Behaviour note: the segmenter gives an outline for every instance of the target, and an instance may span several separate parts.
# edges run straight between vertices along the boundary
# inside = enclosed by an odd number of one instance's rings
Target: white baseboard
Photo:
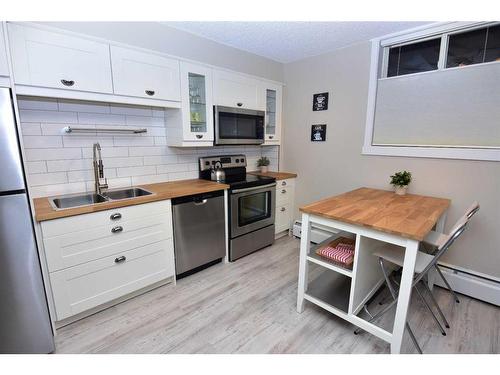
[[[459,270],[441,265],[439,266],[444,276],[452,288],[457,292],[495,305],[500,306],[500,282],[486,278],[478,276]],[[435,284],[442,287],[447,288],[441,279],[438,275],[435,278]]]

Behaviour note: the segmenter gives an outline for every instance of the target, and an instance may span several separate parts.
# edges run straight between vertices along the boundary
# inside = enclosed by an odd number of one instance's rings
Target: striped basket
[[[324,246],[321,247],[316,250],[316,254],[333,262],[338,263],[345,266],[349,266],[353,264],[354,256],[355,240],[349,238],[343,237],[339,237]]]

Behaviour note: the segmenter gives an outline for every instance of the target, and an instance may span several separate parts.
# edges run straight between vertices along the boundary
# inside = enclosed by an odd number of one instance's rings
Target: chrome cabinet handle
[[[126,261],[126,257],[125,256],[121,256],[114,259],[115,263],[121,263],[125,261]]]
[[[269,139],[273,139],[275,137],[270,135],[269,138]]]
[[[155,91],[153,90],[145,90],[145,93],[149,96],[153,96],[155,93]]]
[[[73,80],[69,80],[61,79],[61,83],[66,86],[70,87],[74,85],[75,83],[75,81]]]
[[[283,189],[282,188],[281,193],[285,194],[287,192],[285,191],[287,190]]]
[[[239,107],[243,106],[243,103],[242,102],[238,102],[237,105]]]
[[[284,186],[286,186],[286,181],[282,181],[281,185]]]
[[[281,212],[283,212],[287,210],[285,209],[287,208],[283,207],[281,208]]]
[[[116,226],[112,228],[111,231],[112,233],[116,233],[121,232],[123,231],[123,227],[121,226]]]
[[[199,134],[198,135],[197,133],[196,138],[199,139],[203,138],[203,135]]]
[[[121,218],[122,217],[121,213],[115,213],[111,215],[110,218],[112,220],[117,220]]]

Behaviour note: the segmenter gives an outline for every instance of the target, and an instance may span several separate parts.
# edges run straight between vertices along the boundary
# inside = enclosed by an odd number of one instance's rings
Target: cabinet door
[[[266,109],[265,124],[265,144],[274,144],[279,143],[281,132],[281,123],[282,101],[282,86],[268,83],[264,83],[262,90],[265,96]]]
[[[109,50],[109,45],[77,37],[14,24],[8,24],[8,29],[12,59],[15,84],[19,84],[54,88],[105,93],[112,93],[112,83]]]
[[[114,94],[175,101],[180,101],[179,62],[178,60],[166,58],[162,56],[138,51],[121,47],[111,46],[111,57],[113,72]]]
[[[234,73],[216,70],[214,73],[214,100],[216,105],[219,105],[231,107],[238,107],[252,109],[263,110],[265,109],[259,99],[260,83],[257,79],[255,79]]]
[[[213,116],[212,85],[212,70],[202,66],[181,62],[181,81],[182,103],[183,129],[183,137],[185,141],[214,141]]]
[[[4,35],[3,26],[1,22],[0,25],[0,76],[9,76],[9,72],[8,65],[6,50]]]

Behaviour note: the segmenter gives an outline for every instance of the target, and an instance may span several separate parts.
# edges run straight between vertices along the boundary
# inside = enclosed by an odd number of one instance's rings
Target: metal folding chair
[[[452,244],[464,231],[468,223],[467,218],[461,218],[450,234],[444,236],[435,254],[431,255],[420,251],[417,254],[417,258],[415,268],[415,274],[412,285],[418,295],[423,301],[426,307],[431,313],[442,334],[447,335],[437,318],[433,312],[431,307],[416,285],[423,285],[429,296],[430,300],[437,310],[446,327],[449,327],[447,320],[439,307],[427,284],[424,280],[431,269],[436,266],[438,261],[449,248]],[[385,261],[402,267],[404,260],[404,251],[399,247],[390,244],[386,244],[377,249],[373,254],[379,258],[379,262],[386,283],[393,299],[391,302],[380,311],[372,316],[368,321],[372,322],[380,317],[390,310],[397,302],[398,298],[397,292],[390,279],[388,270],[385,266]],[[406,322],[406,328],[418,352],[423,353],[408,322]],[[354,332],[356,334],[362,329],[358,329]]]

